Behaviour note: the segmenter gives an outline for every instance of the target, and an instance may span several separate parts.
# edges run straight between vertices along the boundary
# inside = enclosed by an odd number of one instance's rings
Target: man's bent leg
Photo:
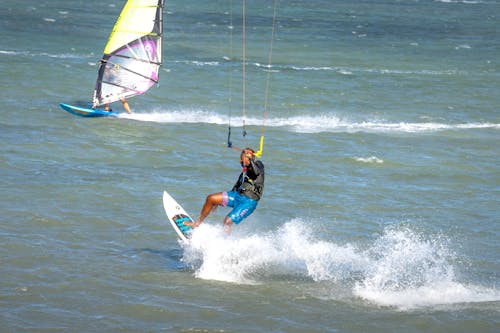
[[[199,218],[194,222],[184,222],[184,225],[195,227],[198,227],[203,221],[210,213],[212,210],[216,209],[218,205],[222,204],[223,200],[223,197],[222,192],[217,193],[211,194],[207,196],[204,204],[201,210]]]

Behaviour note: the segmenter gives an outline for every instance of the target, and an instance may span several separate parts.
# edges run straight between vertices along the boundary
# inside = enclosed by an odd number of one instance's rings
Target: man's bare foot
[[[195,228],[199,226],[202,223],[198,221],[194,222],[187,222],[187,221],[183,223],[183,225],[188,226]]]

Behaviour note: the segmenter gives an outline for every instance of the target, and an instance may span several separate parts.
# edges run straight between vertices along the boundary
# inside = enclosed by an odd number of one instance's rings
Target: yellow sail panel
[[[155,20],[158,7],[162,1],[154,0],[129,0],[125,5],[115,25],[104,50],[104,54],[110,54],[114,51],[145,35],[154,34]]]

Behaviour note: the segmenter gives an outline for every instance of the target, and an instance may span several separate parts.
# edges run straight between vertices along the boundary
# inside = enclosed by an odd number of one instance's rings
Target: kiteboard
[[[94,109],[80,106],[75,106],[63,103],[60,103],[60,106],[66,111],[75,115],[85,117],[99,117],[114,116],[118,116],[119,113],[115,112],[104,111],[103,109],[97,109],[99,108]]]
[[[163,193],[163,203],[165,212],[173,228],[177,233],[180,238],[187,243],[191,235],[192,231],[192,227],[184,225],[184,222],[193,222],[193,220],[186,212],[177,202],[176,200],[165,191]]]

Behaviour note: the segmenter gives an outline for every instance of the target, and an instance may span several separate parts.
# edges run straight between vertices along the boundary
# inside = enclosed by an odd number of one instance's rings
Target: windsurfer
[[[233,208],[231,212],[226,216],[223,222],[225,231],[229,234],[233,223],[238,224],[252,213],[255,209],[262,195],[264,186],[264,164],[260,161],[255,159],[255,152],[250,148],[244,148],[240,156],[240,163],[243,169],[231,191],[227,192],[221,192],[208,195],[201,211],[199,218],[194,222],[184,222],[184,224],[195,228],[199,226],[208,215],[219,206],[228,206]]]

